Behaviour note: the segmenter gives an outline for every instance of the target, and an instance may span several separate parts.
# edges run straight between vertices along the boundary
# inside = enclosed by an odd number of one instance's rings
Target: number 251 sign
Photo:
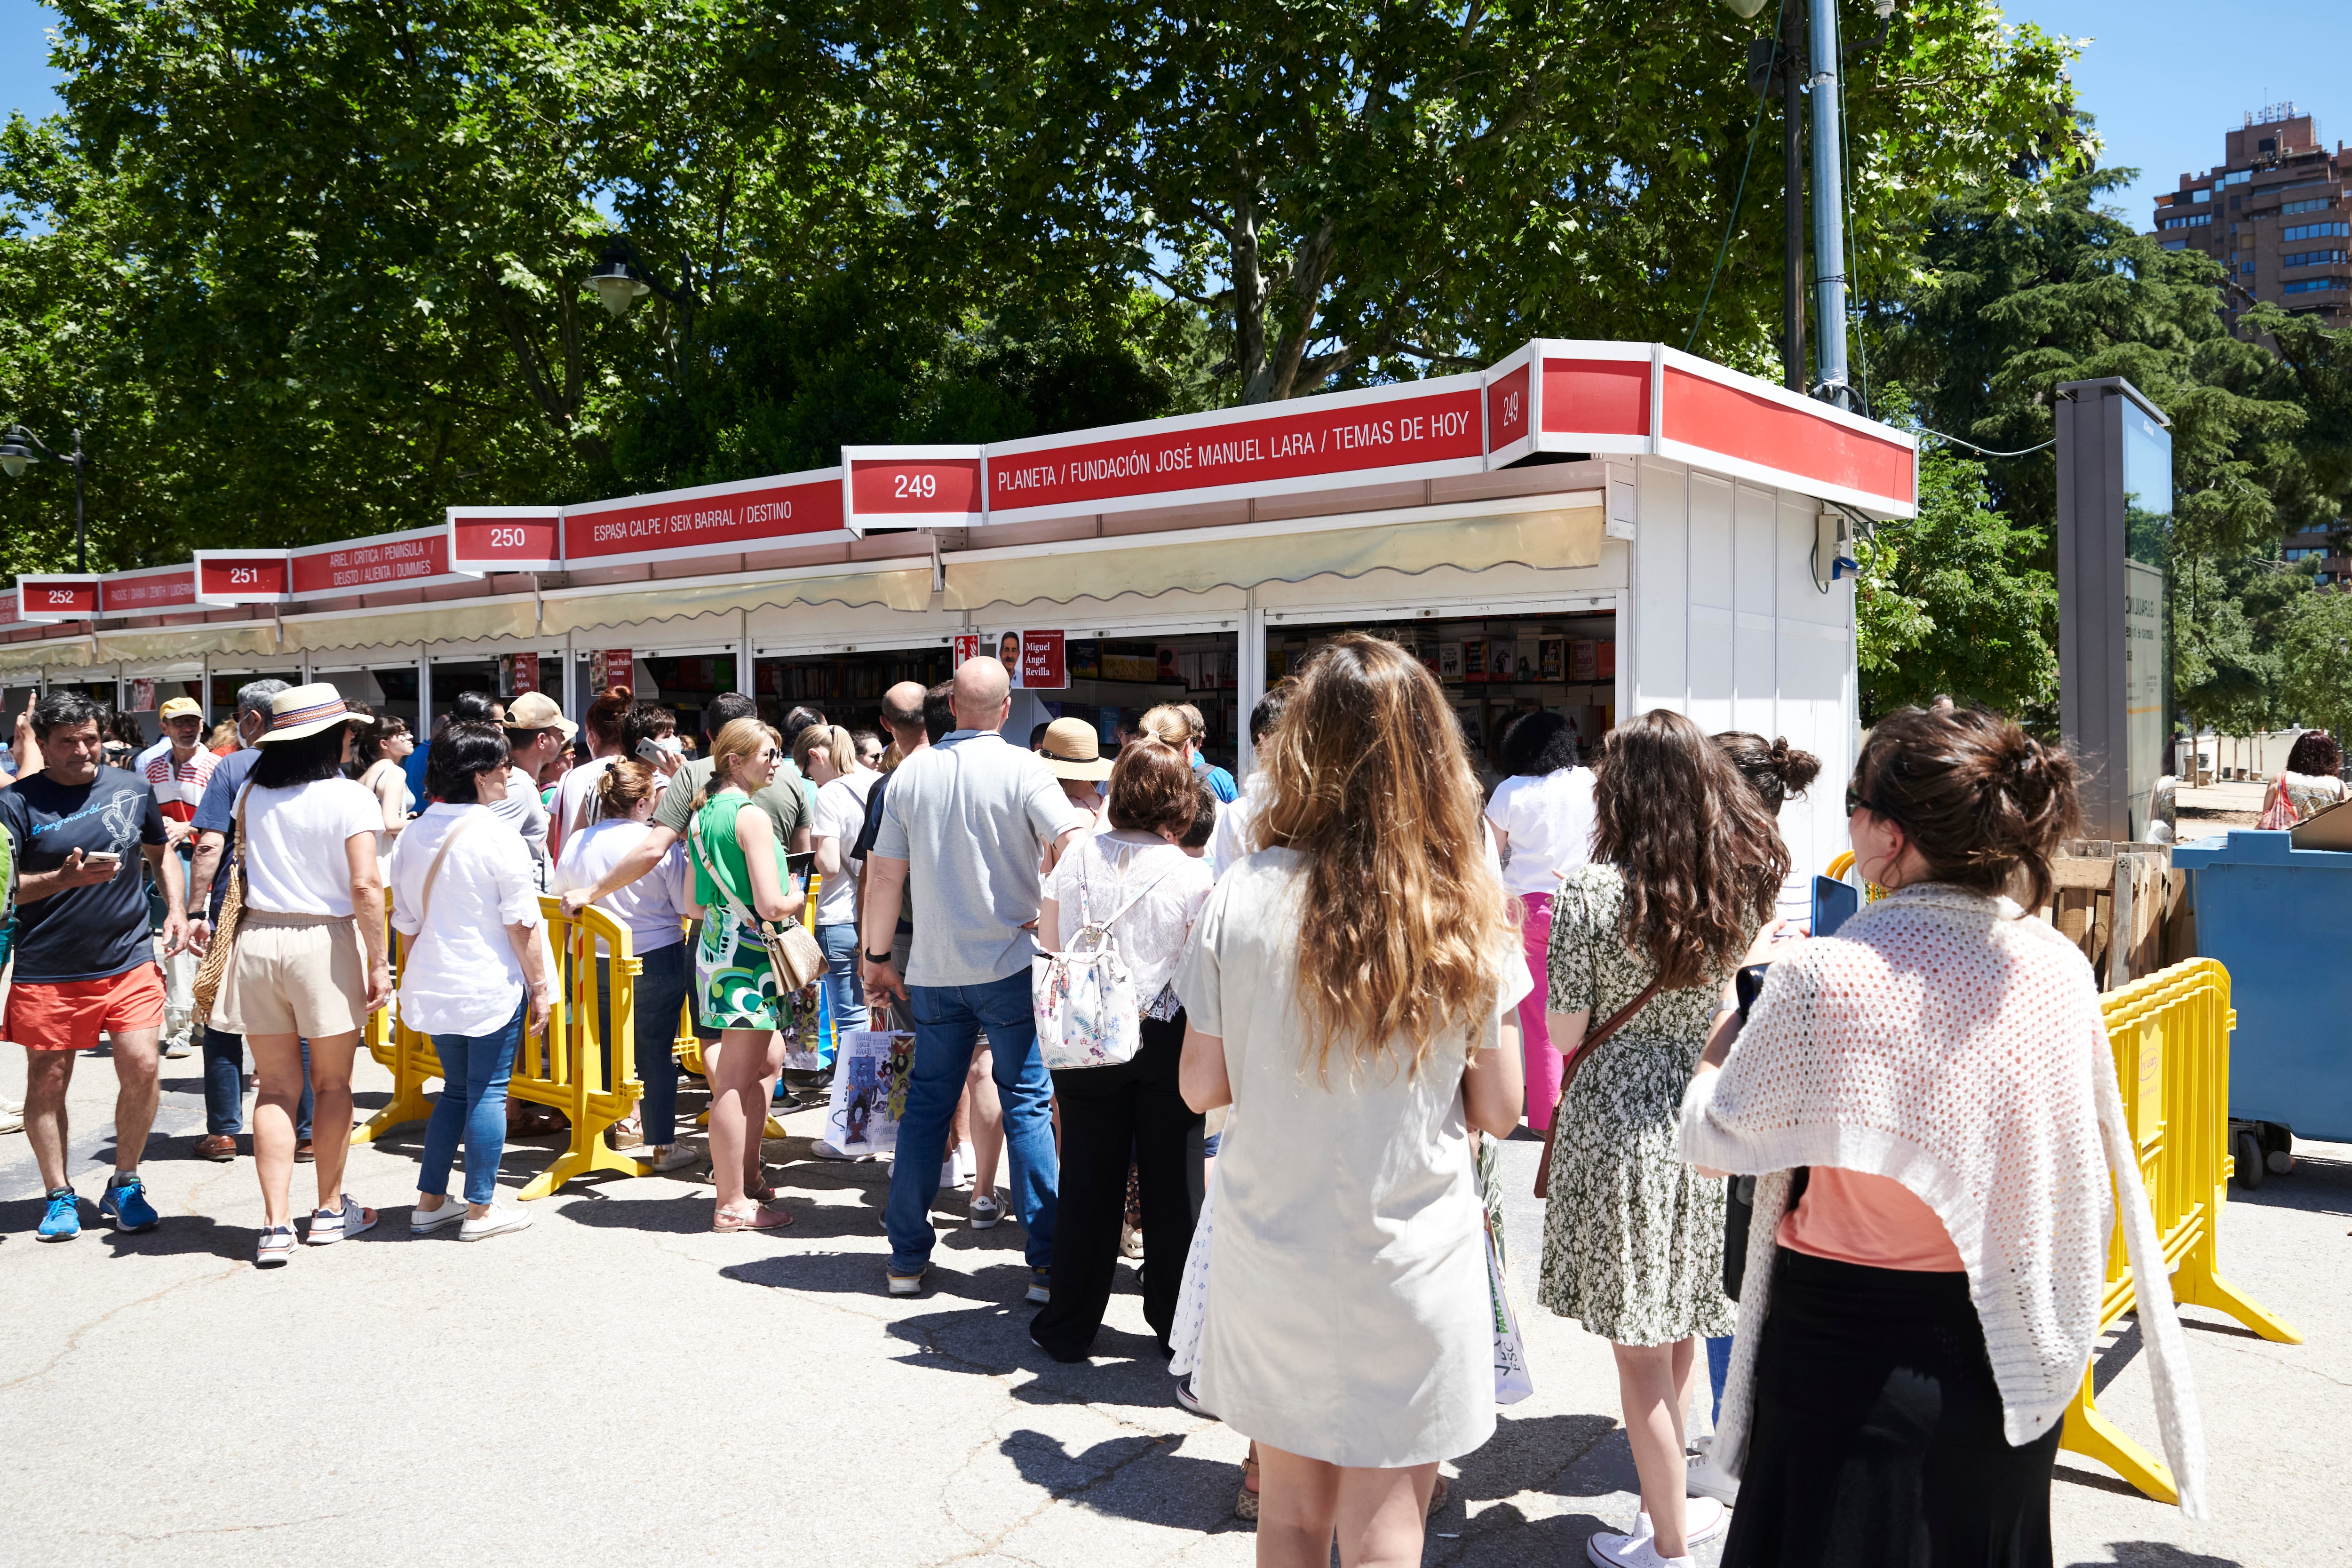
[[[290,593],[290,562],[286,552],[199,551],[195,552],[196,599],[210,605],[287,603]]]

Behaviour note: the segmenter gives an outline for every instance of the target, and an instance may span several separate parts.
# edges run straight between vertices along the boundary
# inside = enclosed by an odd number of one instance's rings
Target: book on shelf
[[[1566,639],[1559,636],[1538,638],[1538,679],[1547,684],[1566,680]]]
[[[1484,684],[1488,681],[1487,650],[1488,639],[1482,637],[1465,638],[1461,644],[1464,664],[1464,679],[1466,683]]]
[[[1438,643],[1436,672],[1441,681],[1460,682],[1464,678],[1465,646],[1460,641],[1445,641]]]

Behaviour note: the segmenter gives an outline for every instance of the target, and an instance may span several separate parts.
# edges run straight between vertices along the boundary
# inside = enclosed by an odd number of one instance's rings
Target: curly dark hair
[[[1756,790],[1769,809],[1777,814],[1789,797],[1801,796],[1821,773],[1821,761],[1811,753],[1791,747],[1783,736],[1768,742],[1761,736],[1751,732],[1726,731],[1712,737],[1717,746]]]
[[[1669,710],[1654,709],[1608,734],[1594,766],[1597,822],[1591,858],[1622,868],[1624,886],[1619,932],[1628,951],[1645,955],[1665,989],[1685,988],[1726,969],[1744,953],[1756,930],[1771,918],[1791,857],[1758,795],[1694,721]]]
[[[2309,731],[2299,736],[2291,749],[2285,763],[2286,771],[2314,776],[2334,776],[2338,774],[2343,765],[2342,749],[2337,741],[2325,731]]]
[[[1501,758],[1506,773],[1515,776],[1541,776],[1576,766],[1580,759],[1574,728],[1569,720],[1559,713],[1538,711],[1520,716],[1506,728],[1501,741]]]

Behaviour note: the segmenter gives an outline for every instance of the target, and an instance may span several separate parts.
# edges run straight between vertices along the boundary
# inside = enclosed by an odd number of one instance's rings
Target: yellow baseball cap
[[[193,699],[183,696],[168,700],[162,705],[159,714],[159,720],[167,721],[177,717],[189,717],[200,720],[204,717],[202,706]]]

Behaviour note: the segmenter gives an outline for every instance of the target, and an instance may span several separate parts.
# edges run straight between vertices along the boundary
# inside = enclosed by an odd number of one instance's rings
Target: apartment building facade
[[[2317,315],[2331,329],[2352,325],[2352,201],[2347,198],[2345,175],[2352,156],[2341,142],[2333,151],[2320,144],[2315,120],[2289,102],[2248,114],[2243,127],[2226,132],[2224,163],[2200,174],[2181,174],[2177,191],[2155,197],[2152,236],[2167,249],[2199,249],[2219,262],[2230,276],[2227,315],[2233,325],[2238,311],[2259,299],[2295,314]]]

